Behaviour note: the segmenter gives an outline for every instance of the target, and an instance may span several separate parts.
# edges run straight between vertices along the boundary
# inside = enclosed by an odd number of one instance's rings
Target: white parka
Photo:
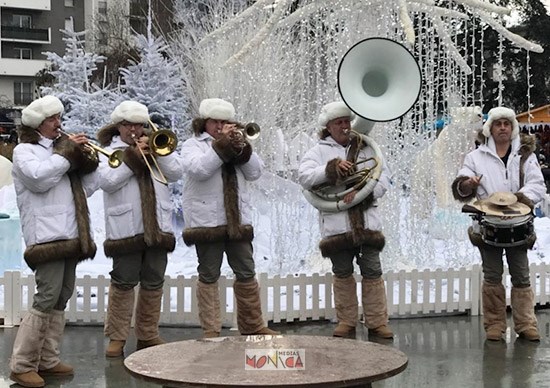
[[[182,145],[181,154],[183,161],[184,180],[183,197],[183,211],[185,228],[206,227],[213,227],[227,225],[227,221],[224,202],[224,190],[222,176],[222,169],[223,161],[212,147],[213,137],[204,132],[187,140]],[[235,166],[238,184],[239,209],[241,216],[241,224],[250,226],[252,221],[250,195],[247,182],[257,180],[261,176],[263,164],[257,153],[252,152],[249,162]]]
[[[39,144],[21,143],[14,148],[12,174],[17,197],[17,202],[20,214],[21,224],[24,239],[27,246],[54,241],[75,239],[79,237],[77,225],[75,203],[68,174],[71,164],[65,157],[54,153],[53,140],[40,136]],[[99,182],[97,171],[92,173],[84,175],[81,180],[83,188],[87,197],[91,196],[98,188]]]
[[[524,185],[520,188],[520,160],[521,156],[518,152],[521,145],[519,136],[513,139],[511,143],[511,151],[506,167],[496,152],[496,149],[493,137],[491,135],[486,142],[482,144],[475,150],[466,155],[463,166],[459,171],[457,176],[471,177],[483,175],[476,193],[477,199],[484,199],[496,192],[520,192],[527,196],[535,205],[543,199],[546,192],[546,188],[543,176],[535,154],[531,154],[524,163]]]
[[[98,168],[100,175],[100,186],[104,193],[104,201],[106,232],[106,240],[118,240],[144,233],[141,199],[138,181],[133,171],[123,162],[118,168],[112,168],[108,165],[106,157],[102,157]],[[173,233],[172,222],[172,203],[170,197],[170,192],[167,185],[162,184],[151,178],[154,185],[156,200],[156,214],[160,230],[167,233]],[[169,182],[174,182],[182,177],[182,161],[178,154],[173,153],[166,156],[156,156],[161,171]],[[106,151],[121,150],[127,149],[128,145],[118,136],[113,136],[110,146],[106,147]]]
[[[328,137],[319,141],[318,144],[308,151],[303,158],[299,166],[298,177],[300,183],[305,190],[310,190],[315,186],[328,182],[325,171],[328,162],[334,159],[339,158],[346,161],[349,145],[345,147],[336,142],[332,137]],[[383,228],[379,213],[376,200],[382,197],[390,187],[391,183],[390,173],[384,161],[382,159],[383,168],[379,181],[375,186],[373,190],[373,197],[375,201],[364,213],[364,224],[365,228],[375,231],[379,231]],[[323,238],[344,233],[351,231],[351,226],[347,210],[335,213],[320,211],[320,218],[319,218],[321,234]],[[361,149],[356,160],[366,159],[374,156],[374,151],[368,146]],[[343,191],[345,187],[335,187],[335,192]]]

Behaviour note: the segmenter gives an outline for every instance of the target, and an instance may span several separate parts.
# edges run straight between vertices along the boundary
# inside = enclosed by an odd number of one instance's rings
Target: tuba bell
[[[341,60],[338,71],[338,88],[344,102],[356,116],[351,122],[351,126],[356,135],[374,151],[373,163],[350,178],[344,190],[339,192],[330,192],[325,187],[321,189],[304,190],[304,197],[319,211],[336,212],[348,209],[362,202],[374,189],[382,172],[382,154],[378,145],[368,134],[376,122],[385,122],[397,119],[404,115],[414,106],[420,94],[422,83],[422,77],[419,65],[413,55],[400,43],[384,38],[369,38],[359,42],[350,48]],[[350,203],[343,203],[344,196],[354,190],[358,191]]]

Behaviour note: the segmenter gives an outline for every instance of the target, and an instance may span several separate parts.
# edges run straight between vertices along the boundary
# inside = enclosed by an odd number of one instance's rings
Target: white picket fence
[[[388,309],[391,318],[401,318],[464,313],[478,316],[481,312],[481,289],[482,275],[480,266],[459,269],[387,272],[384,276],[387,291]],[[329,320],[335,319],[332,290],[332,274],[324,274],[279,276],[269,277],[265,274],[258,274],[258,280],[261,286],[261,297],[264,319],[276,323],[284,321]],[[66,317],[69,323],[82,324],[102,324],[105,318],[110,279],[103,276],[95,278],[85,276],[76,280],[75,292],[69,302],[66,311]],[[173,278],[167,276],[165,280],[160,325],[199,325],[197,303],[195,296],[197,277],[186,278],[181,276]],[[31,305],[35,287],[34,276],[22,277],[20,272],[6,271],[0,281],[0,292],[3,288],[4,301],[0,301],[0,321],[6,326],[18,325],[23,315]],[[535,292],[535,302],[539,305],[550,303],[550,264],[533,264],[530,268],[532,285]],[[234,279],[222,277],[219,282],[222,304],[222,320],[225,326],[236,326],[232,285]],[[510,279],[507,272],[504,281],[507,291],[508,305],[510,301]],[[361,277],[356,275],[359,296]]]

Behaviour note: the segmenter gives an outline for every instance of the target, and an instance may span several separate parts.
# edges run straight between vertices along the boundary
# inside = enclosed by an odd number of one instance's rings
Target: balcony
[[[27,9],[34,9],[40,11],[50,11],[52,8],[51,0],[0,0],[0,6],[5,7]]]
[[[50,44],[51,42],[50,28],[46,29],[28,28],[19,27],[11,26],[1,26],[0,38],[4,41],[12,41],[32,43]]]
[[[51,10],[51,0],[0,0],[0,6],[3,7],[38,10],[49,11]]]
[[[24,76],[33,77],[41,70],[50,65],[50,62],[45,60],[30,60],[7,58],[0,58],[0,76]]]

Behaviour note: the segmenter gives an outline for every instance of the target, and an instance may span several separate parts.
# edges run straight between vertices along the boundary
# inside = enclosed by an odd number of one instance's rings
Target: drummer
[[[504,201],[510,204],[517,201],[530,207],[532,212],[534,205],[542,200],[546,192],[544,180],[535,153],[535,139],[528,135],[519,135],[519,127],[513,110],[505,107],[497,107],[490,110],[479,137],[480,146],[466,155],[464,163],[452,185],[454,198],[462,202],[468,202],[473,199],[484,200],[496,193],[500,194],[491,197],[492,202]],[[535,238],[534,234],[526,243],[518,246],[495,246],[485,243],[479,233],[479,225],[475,225],[468,230],[471,242],[478,247],[481,254],[484,279],[482,287],[482,299],[485,331],[487,339],[493,341],[501,341],[506,330],[506,293],[502,283],[503,267],[503,254],[505,250],[512,284],[511,296],[512,314],[515,332],[522,338],[531,341],[540,341],[534,309],[534,294],[530,284],[529,266],[527,249],[531,248]],[[510,193],[515,195],[510,202]]]

